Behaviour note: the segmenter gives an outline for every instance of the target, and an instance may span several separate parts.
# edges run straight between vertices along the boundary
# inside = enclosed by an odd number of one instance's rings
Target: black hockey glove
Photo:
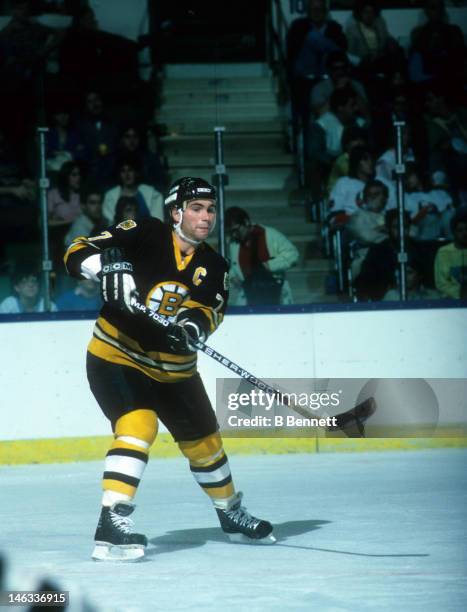
[[[183,319],[173,326],[167,335],[167,336],[171,350],[182,353],[193,352],[197,350],[195,343],[200,341],[204,343],[205,335],[196,323],[187,319]]]
[[[120,310],[126,310],[134,313],[135,310],[131,303],[132,297],[137,297],[137,293],[134,279],[132,275],[133,269],[132,264],[124,260],[122,250],[116,247],[111,247],[103,251],[101,255],[101,292],[104,302]]]

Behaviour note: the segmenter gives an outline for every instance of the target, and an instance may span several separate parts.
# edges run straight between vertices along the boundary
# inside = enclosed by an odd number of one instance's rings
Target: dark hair
[[[73,170],[77,168],[82,171],[80,164],[74,161],[66,161],[61,167],[58,174],[57,179],[57,188],[63,200],[67,202],[69,201],[71,196],[69,184],[69,178]]]
[[[414,162],[407,162],[405,165],[405,178],[410,174],[416,174],[420,180],[422,185],[423,190],[427,190],[429,185],[429,179],[426,172],[421,168],[418,163]]]
[[[348,145],[353,141],[358,139],[362,139],[366,142],[368,139],[367,132],[363,128],[356,126],[349,126],[345,127],[342,133],[341,142],[342,149],[345,151]]]
[[[397,208],[394,208],[387,211],[386,210],[385,217],[385,224],[387,229],[389,229],[394,220],[398,218],[399,213]],[[411,220],[409,212],[405,210],[404,213],[404,218],[407,226],[410,225]]]
[[[82,188],[80,194],[81,203],[85,203],[90,195],[94,194],[98,194],[101,198],[102,201],[103,195],[102,190],[98,184],[93,181],[89,181]]]
[[[12,274],[10,280],[13,289],[19,282],[25,278],[32,276],[40,280],[40,274],[37,265],[32,264],[28,262],[17,262],[15,266]]]
[[[453,234],[458,224],[463,223],[467,223],[467,205],[463,205],[457,210],[455,214],[452,218],[450,222],[450,227]]]
[[[242,225],[248,225],[250,222],[250,218],[248,213],[243,209],[239,207],[229,207],[225,212],[225,227],[229,228],[232,226],[237,224]]]
[[[361,13],[366,6],[371,6],[374,10],[377,17],[380,13],[380,8],[379,3],[375,0],[355,0],[354,2],[353,15],[355,19],[360,20]]]
[[[328,73],[333,64],[338,63],[343,63],[347,66],[351,65],[350,64],[347,54],[340,50],[336,50],[338,51],[333,51],[328,54],[326,60],[326,68]]]
[[[335,89],[332,93],[329,100],[331,110],[334,114],[337,112],[339,108],[344,106],[352,99],[357,97],[355,90],[349,85],[344,87]]]
[[[363,195],[365,200],[366,200],[368,192],[369,189],[373,187],[378,187],[382,189],[387,199],[389,196],[389,190],[387,186],[381,181],[377,179],[369,179],[371,180],[367,181],[363,190]]]
[[[129,205],[136,206],[136,216],[138,216],[138,202],[135,197],[127,196],[121,196],[118,201],[115,210],[114,223],[117,224],[124,220],[123,215],[124,208]]]
[[[129,166],[134,170],[135,174],[135,180],[136,184],[141,184],[141,175],[140,166],[136,159],[132,156],[127,156],[119,159],[116,165],[116,178],[118,183],[120,184],[120,174],[124,166]]]
[[[358,169],[361,161],[369,156],[373,159],[373,156],[371,152],[367,147],[363,146],[357,146],[350,152],[349,157],[349,171],[348,176],[352,178],[356,178],[358,173]]]

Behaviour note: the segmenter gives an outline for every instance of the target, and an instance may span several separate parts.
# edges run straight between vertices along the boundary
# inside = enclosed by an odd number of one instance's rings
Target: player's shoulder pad
[[[217,266],[228,271],[229,267],[228,261],[219,253],[207,243],[203,243],[203,247],[204,255],[208,261],[212,262]]]

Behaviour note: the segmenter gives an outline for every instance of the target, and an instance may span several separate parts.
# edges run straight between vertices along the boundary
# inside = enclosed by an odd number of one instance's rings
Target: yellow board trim
[[[224,438],[224,448],[227,455],[236,454],[250,455],[261,454],[282,454],[328,452],[347,452],[394,451],[446,448],[467,448],[467,437],[438,437],[436,438],[381,438],[367,439],[283,438]],[[111,435],[95,437],[59,438],[30,440],[0,441],[0,465],[16,465],[46,463],[64,463],[80,461],[103,461],[114,439]],[[181,457],[182,455],[177,445],[168,433],[161,433],[150,451],[150,457],[161,458]]]

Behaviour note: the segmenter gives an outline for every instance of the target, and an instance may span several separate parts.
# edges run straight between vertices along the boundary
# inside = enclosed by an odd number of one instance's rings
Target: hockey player
[[[143,556],[147,541],[144,535],[133,532],[129,516],[134,510],[133,500],[148,460],[149,449],[156,437],[159,419],[169,430],[189,464],[193,476],[212,501],[224,532],[234,541],[269,543],[274,542],[271,524],[249,514],[241,504],[242,494],[235,491],[227,457],[224,451],[215,415],[196,367],[197,357],[191,341],[206,339],[222,321],[228,296],[228,274],[226,261],[204,242],[214,228],[216,219],[216,193],[214,188],[201,178],[184,177],[173,184],[165,201],[169,224],[150,217],[140,221],[126,220],[96,236],[76,238],[65,253],[65,265],[73,277],[93,279],[101,284],[104,303],[88,347],[87,372],[90,387],[100,407],[113,426],[114,440],[105,460],[102,507],[95,537],[94,560],[134,560]],[[169,334],[135,312],[135,298],[176,325]]]

